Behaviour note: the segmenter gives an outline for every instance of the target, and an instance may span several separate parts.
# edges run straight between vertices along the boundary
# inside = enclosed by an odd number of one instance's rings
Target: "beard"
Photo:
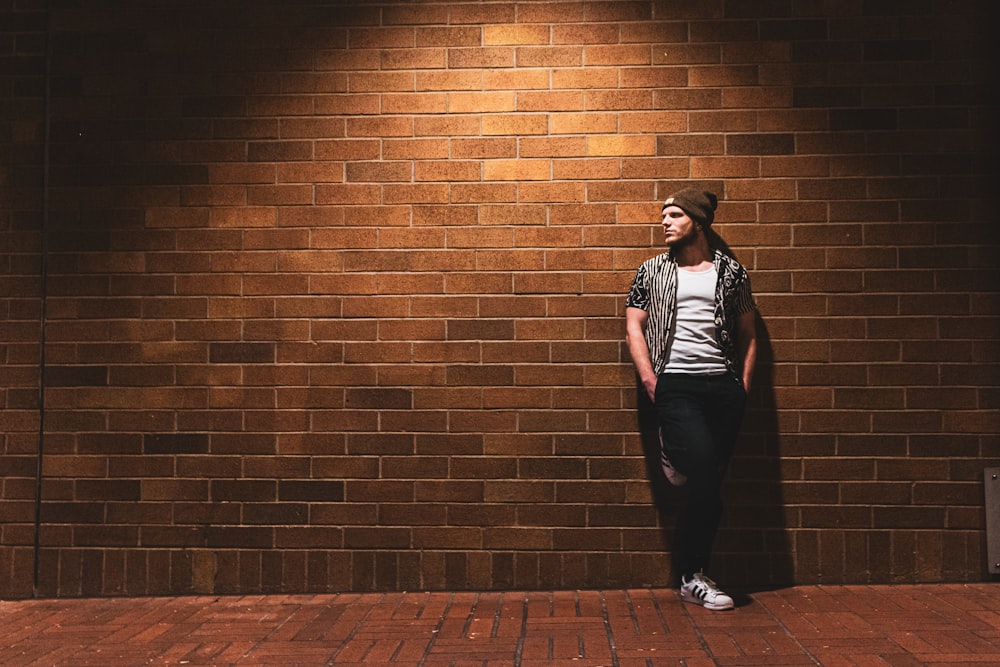
[[[673,250],[680,250],[688,246],[692,245],[697,237],[696,230],[692,228],[689,232],[681,236],[676,236],[666,241],[667,247]]]

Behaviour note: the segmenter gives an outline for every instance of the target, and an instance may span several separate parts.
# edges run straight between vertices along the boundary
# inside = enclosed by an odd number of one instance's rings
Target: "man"
[[[662,223],[668,251],[644,262],[638,269],[626,302],[626,341],[637,374],[640,430],[646,431],[647,457],[651,440],[660,465],[650,471],[687,490],[687,503],[679,518],[675,564],[681,577],[681,599],[715,610],[733,609],[733,600],[705,575],[722,512],[721,486],[739,431],[756,358],[756,309],[747,272],[735,259],[710,246],[706,233],[714,219],[718,198],[711,192],[687,188],[666,199],[662,209]]]

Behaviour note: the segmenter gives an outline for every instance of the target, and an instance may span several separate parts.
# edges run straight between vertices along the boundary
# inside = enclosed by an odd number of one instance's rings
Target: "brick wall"
[[[728,584],[965,581],[986,578],[982,469],[1000,463],[997,380],[998,322],[996,216],[988,170],[986,3],[920,0],[637,2],[144,3],[6,0],[2,36],[0,352],[0,596],[28,596],[56,595],[638,586],[668,584],[672,520],[653,511],[635,426],[633,377],[623,339],[623,297],[637,264],[660,250],[657,223],[661,198],[681,185],[698,184],[720,193],[719,236],[749,268],[761,310],[762,363],[730,485],[714,575]]]

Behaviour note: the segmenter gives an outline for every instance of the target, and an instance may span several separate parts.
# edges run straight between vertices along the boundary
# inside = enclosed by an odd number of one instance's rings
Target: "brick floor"
[[[593,591],[363,594],[227,597],[126,598],[0,601],[0,665],[51,665],[115,667],[141,665],[361,665],[387,664],[466,667],[535,666],[550,665],[645,667],[676,664],[698,665],[1000,665],[1000,584],[877,586],[802,586],[741,596],[734,612],[712,612],[681,602],[675,590],[658,589]]]

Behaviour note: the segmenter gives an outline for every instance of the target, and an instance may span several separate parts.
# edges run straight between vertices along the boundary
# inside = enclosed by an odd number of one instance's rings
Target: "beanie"
[[[663,204],[663,208],[673,205],[682,209],[690,218],[706,227],[710,226],[714,220],[714,213],[717,206],[717,197],[713,192],[699,190],[695,188],[686,188],[667,198]]]

